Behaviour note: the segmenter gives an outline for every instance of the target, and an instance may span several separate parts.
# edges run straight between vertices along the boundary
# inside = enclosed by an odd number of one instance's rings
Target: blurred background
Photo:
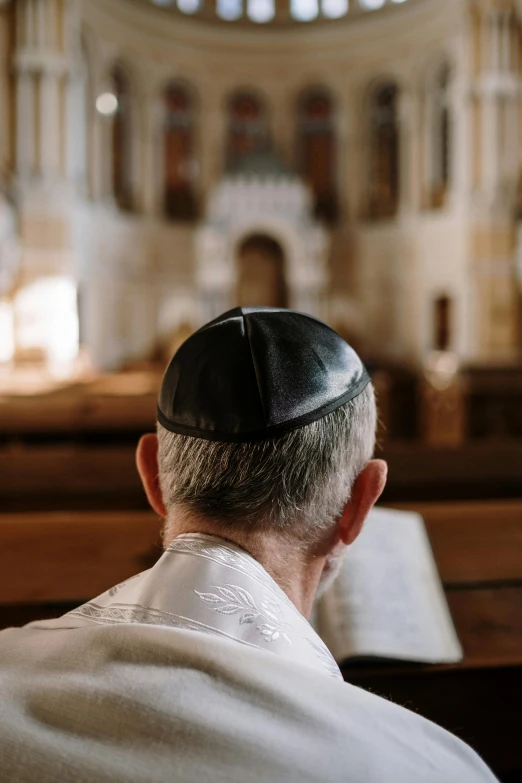
[[[522,761],[513,733],[519,717],[507,709],[522,671],[522,9],[516,0],[0,0],[0,611],[0,626],[59,613],[153,563],[159,553],[157,520],[150,514],[133,463],[138,434],[154,428],[156,395],[165,365],[180,343],[205,322],[235,305],[289,306],[323,318],[357,348],[373,376],[380,407],[379,453],[389,461],[390,473],[384,501],[423,512],[466,657],[462,668],[425,676],[401,673],[369,684],[392,693],[475,743],[506,780],[520,780]],[[498,698],[489,707],[504,724],[478,720],[477,693]]]

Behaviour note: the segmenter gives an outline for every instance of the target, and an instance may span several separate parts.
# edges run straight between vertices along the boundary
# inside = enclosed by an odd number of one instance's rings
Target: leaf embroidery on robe
[[[222,586],[212,586],[217,592],[213,593],[194,590],[195,594],[208,604],[212,610],[224,615],[233,615],[240,614],[239,625],[252,624],[258,619],[267,621],[255,626],[265,642],[273,642],[282,637],[287,643],[292,644],[288,633],[292,628],[291,624],[285,621],[283,611],[279,603],[274,598],[265,598],[259,609],[252,594],[244,588],[234,584],[226,584]]]

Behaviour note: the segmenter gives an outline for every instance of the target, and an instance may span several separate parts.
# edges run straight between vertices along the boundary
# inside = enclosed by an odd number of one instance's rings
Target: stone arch
[[[265,232],[261,233],[253,232],[246,236],[236,247],[237,281],[237,303],[241,306],[255,306],[288,307],[288,286],[287,288],[284,250],[281,243]]]

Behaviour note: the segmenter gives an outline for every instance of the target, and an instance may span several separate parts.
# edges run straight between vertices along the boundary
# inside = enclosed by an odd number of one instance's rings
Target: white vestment
[[[38,622],[0,633],[0,780],[4,783],[198,783],[252,783],[262,781],[293,783],[484,783],[496,780],[474,751],[448,732],[407,710],[343,681],[338,667],[319,637],[260,564],[238,547],[212,535],[190,534],[177,537],[155,566],[58,619]]]

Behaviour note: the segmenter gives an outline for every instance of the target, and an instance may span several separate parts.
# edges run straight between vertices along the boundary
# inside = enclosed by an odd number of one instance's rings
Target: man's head
[[[185,513],[212,520],[230,534],[237,532],[252,534],[273,533],[289,541],[312,543],[325,534],[341,517],[355,479],[371,458],[374,446],[376,414],[373,390],[369,384],[361,395],[324,417],[276,438],[242,443],[210,441],[170,432],[158,423],[158,463],[160,487],[167,512]]]
[[[151,505],[166,519],[165,542],[186,529],[210,529],[240,543],[251,542],[254,550],[266,539],[323,557],[323,577],[329,572],[341,548],[355,539],[368,512],[384,487],[386,467],[380,460],[371,460],[375,442],[376,408],[372,385],[359,358],[333,330],[311,317],[289,311],[257,309],[231,311],[202,329],[184,344],[167,370],[160,396],[157,436],[144,436],[138,451],[138,465]]]

